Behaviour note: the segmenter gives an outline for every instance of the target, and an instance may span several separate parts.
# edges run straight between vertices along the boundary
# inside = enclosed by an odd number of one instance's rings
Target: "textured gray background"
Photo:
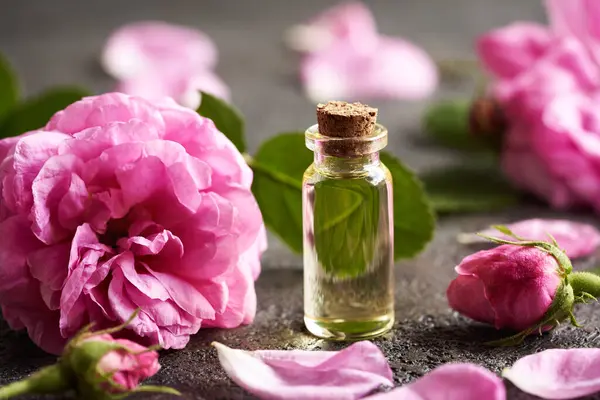
[[[234,101],[246,116],[250,149],[255,150],[261,141],[281,131],[303,129],[314,122],[314,107],[303,96],[296,81],[297,58],[285,50],[281,42],[282,32],[292,24],[311,16],[334,1],[304,0],[300,1],[274,0],[270,1],[230,0],[199,1],[117,0],[92,1],[72,0],[0,0],[0,50],[14,62],[29,94],[59,83],[82,83],[96,92],[109,91],[114,82],[101,72],[97,62],[104,40],[112,29],[132,20],[158,19],[195,26],[214,38],[220,51],[219,73],[232,88]],[[453,266],[473,250],[457,245],[456,233],[476,230],[492,223],[507,222],[526,217],[559,215],[537,205],[524,205],[502,213],[444,217],[440,219],[435,240],[418,258],[397,264],[397,323],[392,333],[375,341],[388,356],[398,384],[409,382],[440,364],[451,361],[473,361],[499,372],[525,354],[553,347],[597,347],[600,343],[600,321],[594,305],[579,307],[577,316],[585,325],[581,330],[565,326],[550,335],[530,340],[517,349],[488,349],[482,343],[501,334],[458,317],[447,308],[444,291],[454,275]],[[152,382],[172,385],[182,391],[185,399],[253,398],[230,382],[218,364],[215,353],[208,345],[215,339],[238,349],[281,348],[327,349],[340,347],[311,337],[304,332],[301,320],[302,271],[300,259],[271,237],[270,248],[264,258],[264,271],[257,284],[259,310],[254,325],[233,330],[208,330],[196,335],[185,350],[164,352],[161,361],[163,368]],[[473,57],[473,38],[489,29],[518,19],[544,21],[544,12],[538,0],[381,0],[367,2],[373,10],[382,33],[407,37],[425,48],[437,59]],[[390,150],[418,171],[453,161],[457,156],[435,148],[420,138],[420,116],[427,103],[388,102],[372,104],[380,108],[380,119],[390,130]],[[12,332],[0,320],[0,383],[20,378],[53,360],[30,343],[26,336]],[[436,97],[442,98],[460,94],[468,97],[473,85],[466,81],[444,83]],[[532,399],[511,386],[508,398]],[[596,223],[593,215],[562,215]],[[576,264],[579,268],[595,266],[594,258]],[[168,398],[163,396],[143,396],[147,398]]]

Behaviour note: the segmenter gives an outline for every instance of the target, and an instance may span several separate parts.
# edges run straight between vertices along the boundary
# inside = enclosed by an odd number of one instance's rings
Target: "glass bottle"
[[[314,162],[306,171],[303,178],[304,299],[304,319],[307,330],[319,337],[338,340],[351,340],[373,337],[389,331],[394,324],[393,220],[392,177],[379,158],[379,151],[387,145],[387,129],[373,121],[371,129],[348,133],[341,122],[336,129],[331,129],[331,123],[335,124],[341,120],[337,118],[324,125],[337,136],[327,136],[319,132],[320,123],[309,128],[305,134],[307,147],[314,152]]]

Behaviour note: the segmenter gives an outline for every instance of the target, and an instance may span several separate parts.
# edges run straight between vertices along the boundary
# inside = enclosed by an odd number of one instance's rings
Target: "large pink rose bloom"
[[[138,307],[142,311],[130,328],[147,342],[169,348],[182,348],[201,326],[232,327],[251,322],[255,313],[256,301],[253,282],[260,271],[259,257],[266,245],[261,215],[250,190],[252,173],[235,147],[209,120],[173,103],[156,106],[142,99],[115,93],[84,99],[57,113],[43,129],[0,141],[1,178],[0,222],[0,300],[3,316],[13,329],[26,328],[33,341],[48,352],[59,353],[66,340],[91,320],[99,326],[123,323]]]
[[[559,266],[553,255],[534,247],[523,247],[511,245],[503,245],[496,248],[475,253],[463,259],[456,269],[459,276],[451,282],[447,290],[447,296],[450,306],[455,310],[477,321],[493,324],[497,329],[506,328],[520,331],[538,324],[552,303],[561,279],[558,273]]]
[[[592,0],[546,0],[551,25],[547,27],[531,23],[518,23],[489,32],[480,38],[477,45],[480,58],[489,72],[497,78],[492,93],[500,102],[507,115],[510,126],[506,136],[502,153],[502,166],[506,174],[516,185],[545,199],[554,207],[565,208],[582,205],[592,206],[600,212],[600,174],[595,166],[600,162],[600,119],[597,112],[600,101],[600,31],[595,24],[600,16],[599,2]]]

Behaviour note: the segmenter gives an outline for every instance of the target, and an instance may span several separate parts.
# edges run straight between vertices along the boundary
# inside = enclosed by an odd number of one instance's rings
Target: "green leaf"
[[[244,121],[242,115],[235,107],[216,97],[205,92],[201,92],[201,103],[197,111],[201,115],[210,119],[214,122],[217,128],[226,136],[227,136],[236,147],[242,153],[246,151],[246,146],[244,134]]]
[[[380,224],[386,225],[390,222],[380,219],[380,195],[386,196],[385,181],[377,186],[365,179],[328,179],[315,183],[314,188],[314,241],[316,250],[324,270],[337,278],[352,277],[363,274],[370,266],[377,250],[381,233]],[[383,232],[388,234],[384,225]]]
[[[266,226],[277,235],[294,251],[299,253],[303,250],[302,227],[302,179],[304,172],[313,161],[313,153],[305,147],[305,140],[303,132],[281,134],[263,143],[256,155],[249,163],[254,172],[254,178],[252,190],[260,207]]]
[[[14,136],[43,127],[55,113],[86,96],[90,95],[88,91],[77,87],[58,87],[50,89],[35,97],[27,100],[18,105],[6,118],[0,126],[0,137],[2,138]]]
[[[469,165],[458,165],[441,168],[429,171],[421,176],[431,203],[436,211],[442,213],[488,211],[499,210],[517,204],[520,199],[520,193],[516,190],[505,180],[496,166],[483,166],[475,164]]]
[[[0,121],[17,105],[19,98],[19,88],[17,75],[6,58],[0,53]]]
[[[436,141],[444,146],[461,150],[481,150],[485,149],[481,140],[475,137],[469,133],[469,118],[471,102],[463,100],[444,101],[433,104],[426,111],[423,118],[423,127],[426,133]]]
[[[301,252],[303,247],[302,228],[302,180],[304,173],[313,161],[313,153],[305,148],[304,133],[289,133],[274,137],[263,144],[254,159],[248,161],[255,173],[252,190],[262,211],[266,226],[276,234],[295,252]],[[435,223],[432,212],[419,181],[410,170],[388,153],[381,153],[381,159],[388,168],[393,178],[394,205],[395,259],[412,257],[418,253],[432,237]],[[379,218],[379,211],[372,208],[364,209],[364,204],[377,204],[378,193],[366,190],[358,183],[336,183],[327,185],[326,191],[333,191],[320,199],[316,196],[315,224],[317,233],[333,229],[340,230],[339,234],[328,237],[354,237],[342,230],[347,229],[369,235]],[[341,241],[332,245],[341,246]],[[358,268],[356,263],[351,268]],[[331,195],[336,199],[332,202]]]
[[[399,160],[387,152],[380,152],[380,159],[390,171],[393,181],[394,209],[394,259],[400,259],[411,258],[420,252],[432,238],[435,230],[435,217],[426,195],[422,184],[416,175]]]

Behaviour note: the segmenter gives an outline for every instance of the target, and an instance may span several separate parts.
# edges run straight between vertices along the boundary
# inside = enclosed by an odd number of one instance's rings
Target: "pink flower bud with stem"
[[[517,235],[504,226],[494,227],[511,240],[480,235],[491,241],[502,245],[493,249],[481,251],[467,257],[455,268],[459,276],[450,283],[447,292],[448,302],[453,309],[466,316],[481,322],[494,324],[497,329],[511,329],[520,332],[515,335],[492,343],[499,345],[511,345],[520,343],[526,336],[536,332],[541,333],[552,329],[568,318],[574,326],[579,326],[573,313],[574,305],[596,299],[600,294],[600,276],[584,272],[573,272],[571,261],[555,240],[550,236],[551,242],[528,240]]]
[[[56,364],[43,368],[29,377],[0,388],[0,399],[6,399],[25,394],[48,394],[72,391],[80,398],[92,400],[104,400],[119,399],[129,394],[140,392],[156,392],[181,395],[176,389],[160,386],[138,386],[140,381],[157,373],[160,368],[156,347],[145,347],[125,339],[115,339],[110,335],[124,329],[137,315],[137,311],[123,325],[96,332],[90,330],[91,325],[85,328],[67,343],[63,354]]]

